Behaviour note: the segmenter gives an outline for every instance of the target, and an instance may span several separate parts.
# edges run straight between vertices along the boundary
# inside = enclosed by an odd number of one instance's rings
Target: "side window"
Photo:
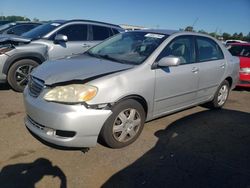
[[[20,35],[34,28],[36,26],[34,25],[21,25],[17,26],[13,28],[12,28],[8,31],[6,32],[9,34],[10,34]]]
[[[242,46],[234,45],[236,46],[232,45],[234,46],[230,46],[230,48],[228,49],[230,53],[234,56],[241,56],[241,54],[243,51],[243,47]]]
[[[241,56],[245,57],[249,57],[250,59],[250,46],[244,46],[244,49]]]
[[[193,37],[191,36],[182,36],[174,39],[165,47],[158,57],[157,60],[159,60],[164,57],[171,56],[179,57],[181,60],[181,64],[195,63],[194,48]]]
[[[75,25],[71,25],[64,27],[66,28],[63,28],[56,33],[59,34],[66,35],[68,37],[68,41],[86,41],[87,39],[87,25],[81,24],[73,24]]]
[[[116,29],[112,28],[114,35],[119,33],[120,32]]]
[[[222,51],[216,42],[211,39],[204,37],[197,37],[196,43],[197,41],[197,46],[198,54],[197,52],[198,60],[199,62],[208,61],[216,60],[225,58],[224,57]]]
[[[96,41],[103,40],[110,37],[111,35],[112,37],[112,32],[111,28],[101,26],[97,26],[93,25],[92,27],[93,31],[93,40]]]

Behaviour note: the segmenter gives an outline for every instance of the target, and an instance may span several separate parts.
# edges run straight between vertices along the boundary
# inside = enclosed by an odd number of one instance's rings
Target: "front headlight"
[[[245,67],[247,68],[240,68],[240,73],[245,74],[250,74],[250,67]]]
[[[78,103],[88,101],[92,99],[96,96],[97,92],[97,88],[93,86],[80,84],[71,84],[73,85],[59,86],[58,86],[52,89],[45,94],[44,99],[48,101],[60,102],[67,103]]]

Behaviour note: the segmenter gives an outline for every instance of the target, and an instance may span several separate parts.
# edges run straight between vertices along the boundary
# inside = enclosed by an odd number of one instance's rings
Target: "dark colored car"
[[[11,22],[12,21],[0,21],[0,26]]]
[[[0,34],[5,34],[3,35],[8,34],[17,35],[19,36],[26,32],[27,32],[36,27],[40,25],[41,25],[41,23],[31,22],[10,22],[12,23],[7,23],[3,25],[0,26]]]
[[[235,44],[230,44],[229,50],[232,55],[234,56],[238,56],[240,59],[240,73],[239,71],[240,76],[240,80],[238,84],[238,86],[245,87],[250,87],[250,43],[233,43]]]

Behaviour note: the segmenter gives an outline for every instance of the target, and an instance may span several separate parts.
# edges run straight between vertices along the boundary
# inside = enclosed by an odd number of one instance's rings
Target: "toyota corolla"
[[[111,148],[119,148],[129,145],[137,139],[141,132],[145,122],[190,107],[205,103],[212,108],[220,108],[225,104],[230,90],[234,88],[238,80],[239,62],[238,57],[233,57],[223,45],[215,39],[206,35],[190,32],[184,32],[165,30],[143,30],[123,33],[117,35],[90,49],[82,55],[45,63],[39,66],[31,73],[28,85],[24,92],[24,100],[27,116],[24,123],[30,131],[40,139],[52,144],[65,147],[91,147],[96,145],[98,138]]]

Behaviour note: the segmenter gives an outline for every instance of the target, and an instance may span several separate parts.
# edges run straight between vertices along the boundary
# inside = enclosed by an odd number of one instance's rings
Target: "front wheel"
[[[103,127],[100,134],[100,138],[104,141],[106,145],[112,148],[121,148],[126,146],[134,142],[139,136],[142,131],[144,125],[145,119],[145,112],[141,104],[133,99],[130,99],[122,101],[113,107],[113,114],[108,118]]]
[[[208,106],[210,108],[222,108],[226,102],[228,97],[230,88],[229,84],[227,80],[224,80],[219,87],[216,92],[214,98],[211,102],[207,103],[206,106]]]
[[[21,59],[23,60],[16,61],[10,68],[8,72],[7,78],[8,82],[12,89],[16,91],[21,92],[23,91],[28,82],[28,77],[31,72],[33,68],[39,65],[36,61],[29,59]]]

